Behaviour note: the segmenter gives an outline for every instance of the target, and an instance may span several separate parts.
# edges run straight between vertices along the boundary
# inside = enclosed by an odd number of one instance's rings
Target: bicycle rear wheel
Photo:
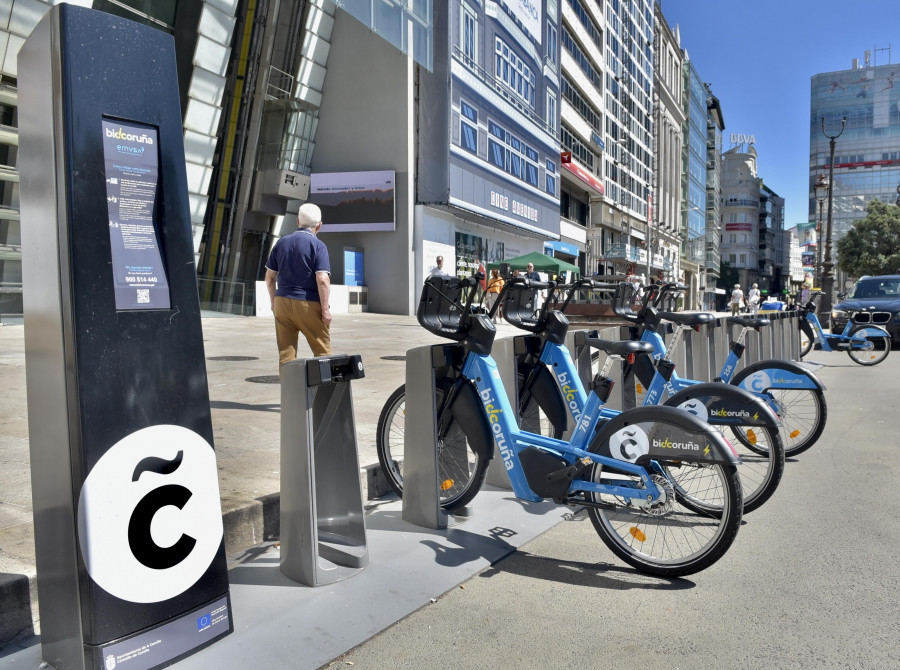
[[[857,325],[852,328],[849,334],[851,344],[847,352],[851,359],[858,364],[865,366],[871,366],[876,365],[886,359],[891,350],[891,337],[886,333],[883,335],[871,335],[865,336],[859,332],[867,330],[866,326]],[[865,349],[855,348],[854,343],[854,339],[857,343],[863,338],[872,344],[872,349]]]
[[[658,461],[665,475],[653,475],[655,481],[668,480],[675,471],[685,474],[676,478],[678,485],[668,489],[671,498],[659,509],[643,510],[631,505],[623,498],[606,494],[590,494],[591,500],[603,507],[588,507],[589,515],[596,531],[609,549],[622,560],[641,571],[659,576],[686,576],[709,567],[725,554],[736,537],[742,516],[741,485],[735,467],[730,465],[685,463],[676,461]],[[591,481],[632,480],[636,477],[595,464]],[[709,511],[701,511],[704,505]]]
[[[451,512],[469,503],[476,495],[482,484],[488,464],[488,459],[478,455],[471,447],[465,432],[464,424],[456,419],[454,407],[443,408],[443,401],[452,383],[441,382],[436,389],[436,404],[438,408],[438,462],[440,501],[442,509]],[[405,384],[391,394],[380,415],[376,435],[376,446],[379,462],[390,485],[400,498],[403,494],[403,468],[405,437]]]
[[[741,458],[741,464],[736,467],[740,478],[743,495],[743,512],[748,513],[760,507],[773,495],[783,476],[785,455],[784,448],[777,429],[761,426],[727,425],[714,425]]]

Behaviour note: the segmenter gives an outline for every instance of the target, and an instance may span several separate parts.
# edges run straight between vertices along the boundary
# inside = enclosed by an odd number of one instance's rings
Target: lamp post
[[[842,118],[841,131],[834,135],[829,135],[825,130],[825,120],[823,116],[822,121],[822,130],[824,135],[829,138],[830,150],[828,186],[828,208],[826,226],[825,254],[823,263],[822,288],[824,294],[821,313],[829,326],[833,302],[833,286],[834,278],[833,273],[832,250],[833,197],[833,179],[834,159],[836,139],[843,133],[846,123],[846,117]]]
[[[818,203],[818,218],[816,230],[816,254],[815,273],[816,281],[821,281],[822,273],[823,239],[822,230],[823,206],[829,190],[829,184],[824,175],[819,174],[814,189],[815,197]]]

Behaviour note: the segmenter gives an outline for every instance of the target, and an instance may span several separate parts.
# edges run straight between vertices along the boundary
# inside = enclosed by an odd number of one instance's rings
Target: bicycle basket
[[[534,316],[539,309],[538,301],[539,297],[537,290],[519,283],[507,283],[500,308],[504,319],[513,326],[531,332],[537,332],[540,328],[539,319]]]
[[[418,322],[427,330],[439,336],[458,341],[464,340],[466,334],[463,310],[460,303],[463,286],[462,280],[456,277],[432,276],[426,279],[416,313]]]
[[[623,282],[618,285],[612,304],[614,313],[624,318],[633,318],[637,316],[632,307],[635,299],[636,290],[633,284],[629,282]]]

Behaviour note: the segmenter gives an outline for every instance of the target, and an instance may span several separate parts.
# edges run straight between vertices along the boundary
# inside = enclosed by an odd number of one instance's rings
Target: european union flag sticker
[[[197,623],[198,631],[203,631],[211,626],[211,614],[205,614],[197,619]]]

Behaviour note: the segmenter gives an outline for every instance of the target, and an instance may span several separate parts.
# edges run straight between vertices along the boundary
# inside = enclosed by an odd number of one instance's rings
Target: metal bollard
[[[311,586],[329,584],[353,576],[368,565],[368,556],[353,405],[349,381],[364,377],[363,366],[359,355],[335,355],[294,361],[281,367],[281,561],[281,571],[292,580]]]

